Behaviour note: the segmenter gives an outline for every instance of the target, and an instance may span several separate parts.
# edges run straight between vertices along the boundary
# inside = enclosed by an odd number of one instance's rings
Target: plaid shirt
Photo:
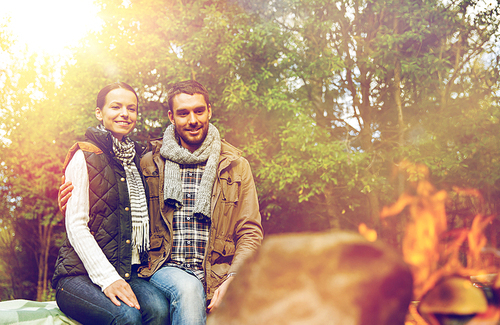
[[[168,265],[191,271],[202,281],[204,280],[204,273],[202,265],[205,254],[206,246],[209,236],[210,224],[210,220],[205,218],[202,220],[193,217],[193,212],[196,196],[205,166],[205,164],[199,164],[197,165],[180,165],[183,196],[183,206],[179,209],[174,211],[173,222],[173,242],[171,256]]]

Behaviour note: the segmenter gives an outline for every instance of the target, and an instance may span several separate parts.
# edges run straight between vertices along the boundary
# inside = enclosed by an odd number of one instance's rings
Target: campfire
[[[381,211],[381,219],[397,216],[406,208],[409,214],[402,243],[402,251],[405,262],[410,266],[414,281],[414,302],[410,307],[406,324],[427,324],[431,325],[448,324],[499,324],[500,312],[496,294],[500,291],[500,279],[497,275],[499,269],[494,264],[491,251],[496,252],[496,248],[487,247],[486,226],[492,222],[495,216],[488,216],[480,212],[473,216],[471,227],[448,229],[446,210],[446,204],[452,194],[455,199],[469,197],[484,205],[483,199],[479,191],[472,189],[464,189],[454,188],[452,193],[436,189],[428,180],[429,173],[427,167],[420,165],[411,165],[405,162],[404,167],[415,175],[420,175],[412,183],[411,191],[401,195],[397,202]],[[362,232],[367,232],[363,225]]]

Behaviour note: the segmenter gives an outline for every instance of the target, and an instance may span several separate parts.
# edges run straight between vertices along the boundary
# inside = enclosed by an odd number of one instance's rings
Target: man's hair
[[[137,102],[137,108],[138,110],[139,101],[138,96],[133,87],[123,82],[115,82],[105,86],[105,87],[100,90],[97,96],[96,102],[96,106],[101,109],[103,108],[106,102],[106,98],[107,94],[113,90],[118,89],[125,89],[131,91],[136,96]]]
[[[202,85],[198,82],[194,80],[188,80],[173,84],[171,88],[167,91],[168,108],[169,112],[173,110],[173,98],[177,95],[183,93],[191,95],[197,94],[201,94],[204,98],[207,105],[210,105],[209,96],[207,89]]]

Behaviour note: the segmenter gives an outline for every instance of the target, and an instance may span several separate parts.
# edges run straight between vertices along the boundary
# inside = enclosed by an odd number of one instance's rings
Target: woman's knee
[[[145,303],[141,303],[141,310],[143,318],[143,323],[150,324],[168,324],[169,314],[169,305],[165,297],[163,296],[154,296]]]
[[[141,313],[138,309],[125,305],[122,301],[121,305],[122,303],[123,308],[120,308],[120,312],[114,319],[113,324],[120,325],[141,325],[142,323],[142,315]]]
[[[168,304],[160,304],[150,303],[146,306],[141,306],[142,318],[143,324],[170,324],[169,319],[170,315],[169,308]]]

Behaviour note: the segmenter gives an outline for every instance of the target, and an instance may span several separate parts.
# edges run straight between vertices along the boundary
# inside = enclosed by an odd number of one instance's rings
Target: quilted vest
[[[130,205],[125,172],[120,162],[113,157],[111,134],[103,135],[94,128],[89,128],[86,133],[87,142],[76,143],[70,150],[66,159],[65,168],[76,151],[81,148],[85,156],[89,178],[89,229],[103,252],[122,278],[126,280],[130,280],[132,247],[131,243],[132,227]],[[84,266],[68,239],[66,239],[59,252],[51,285],[55,288],[59,279],[65,276],[73,276],[87,274]],[[139,167],[139,147],[136,146],[135,164]]]

